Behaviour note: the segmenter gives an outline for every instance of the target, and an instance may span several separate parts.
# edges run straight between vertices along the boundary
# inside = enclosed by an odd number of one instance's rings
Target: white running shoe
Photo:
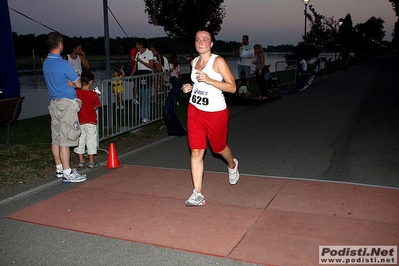
[[[57,168],[56,167],[55,178],[62,178],[63,176],[63,171]]]
[[[83,175],[79,174],[76,169],[71,169],[71,171],[70,175],[68,175],[64,174],[63,177],[62,182],[65,183],[76,183],[83,182],[87,180],[87,178],[85,174]]]
[[[71,168],[71,174],[73,172],[77,172],[78,171],[77,168]],[[88,175],[84,174],[79,173],[79,175],[83,177],[88,177],[86,176]]]
[[[196,189],[194,189],[192,194],[188,200],[187,200],[185,204],[187,207],[200,206],[205,205],[206,203],[203,195],[202,194],[197,192]]]
[[[233,158],[234,163],[235,161],[235,165],[234,169],[232,169],[228,168],[229,176],[229,183],[232,185],[236,184],[238,182],[239,178],[238,164],[238,160],[235,158]]]

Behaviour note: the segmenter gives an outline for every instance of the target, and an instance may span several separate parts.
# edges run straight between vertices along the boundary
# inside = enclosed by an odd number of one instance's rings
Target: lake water
[[[38,63],[26,66],[22,69],[18,69],[18,73],[21,91],[21,96],[25,97],[20,117],[22,119],[34,117],[48,114],[48,110],[49,98],[42,71],[42,64]],[[283,70],[286,66],[284,57],[285,53],[265,53],[266,65],[270,65],[270,71],[272,72],[276,71],[276,62],[278,62],[278,70]],[[103,80],[106,76],[104,63],[93,63],[91,65],[91,70],[95,77],[95,84],[99,80]],[[233,74],[236,79],[238,78],[237,69],[238,58],[236,57],[225,58],[225,59]],[[189,62],[181,58],[179,62],[181,66],[181,73],[188,73],[190,68]],[[126,61],[121,62],[111,61],[111,70],[126,64]],[[333,58],[334,54],[330,54],[322,56]],[[252,68],[254,71],[254,66]]]

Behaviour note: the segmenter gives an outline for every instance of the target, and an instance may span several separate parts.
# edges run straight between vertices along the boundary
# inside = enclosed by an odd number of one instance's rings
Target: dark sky
[[[268,45],[291,44],[295,45],[300,41],[304,31],[304,6],[301,0],[225,0],[226,10],[226,17],[222,25],[222,29],[216,39],[228,41],[240,41],[243,34],[250,35],[250,43],[261,43],[264,47]],[[63,1],[45,0],[7,0],[10,7],[68,36],[98,37],[104,35],[103,10],[103,2],[99,0],[67,0]],[[390,40],[394,24],[397,19],[388,0],[310,0],[309,5],[313,5],[317,12],[328,17],[333,17],[337,20],[344,17],[350,12],[354,24],[363,23],[372,16],[379,17],[385,20],[384,28],[386,32],[385,40]],[[159,37],[166,36],[162,28],[148,24],[148,18],[144,10],[144,2],[140,0],[108,0],[109,7],[129,37]],[[19,34],[27,34],[32,33],[36,35],[48,33],[50,30],[10,10],[10,15],[12,30]],[[126,36],[111,14],[109,14],[109,25],[111,37],[122,37]]]

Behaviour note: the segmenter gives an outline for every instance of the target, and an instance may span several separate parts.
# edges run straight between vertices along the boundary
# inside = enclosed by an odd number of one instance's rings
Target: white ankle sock
[[[70,175],[71,173],[71,168],[63,170],[63,173],[66,175]]]

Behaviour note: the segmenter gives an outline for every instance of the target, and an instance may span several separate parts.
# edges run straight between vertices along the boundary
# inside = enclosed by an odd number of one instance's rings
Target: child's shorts
[[[226,148],[228,128],[228,118],[229,116],[227,108],[221,111],[213,112],[206,112],[198,109],[193,105],[189,103],[188,110],[187,128],[188,130],[188,140],[190,149],[206,149],[208,140],[213,152],[218,153],[222,151]]]
[[[98,143],[97,140],[97,126],[93,124],[86,123],[81,125],[81,129],[82,131],[81,135],[79,139],[79,146],[74,148],[74,152],[78,154],[84,154],[86,151],[86,146],[87,148],[87,154],[91,155],[92,154],[97,154]]]
[[[240,86],[239,89],[239,93],[247,93],[248,91],[246,86]]]

